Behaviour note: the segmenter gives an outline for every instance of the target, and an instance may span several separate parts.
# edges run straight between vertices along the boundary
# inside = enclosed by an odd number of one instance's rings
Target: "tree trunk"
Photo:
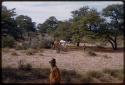
[[[117,40],[116,42],[117,38],[116,36],[115,39],[114,39],[110,37],[110,39],[108,40],[111,45],[113,49],[113,50],[117,50],[118,46],[117,48]]]
[[[79,43],[81,42],[77,42],[77,47],[79,47]]]
[[[116,38],[115,36],[114,46],[114,50],[117,50],[117,43]]]

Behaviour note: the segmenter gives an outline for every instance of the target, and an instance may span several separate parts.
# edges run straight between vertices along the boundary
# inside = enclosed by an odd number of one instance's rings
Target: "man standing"
[[[60,41],[59,40],[55,40],[57,41],[54,41],[54,48],[56,49],[57,53],[60,53],[61,45]]]
[[[59,85],[61,80],[61,77],[60,72],[56,65],[56,61],[53,57],[51,61],[49,61],[49,62],[51,66],[51,71],[49,76],[50,84],[51,85]]]

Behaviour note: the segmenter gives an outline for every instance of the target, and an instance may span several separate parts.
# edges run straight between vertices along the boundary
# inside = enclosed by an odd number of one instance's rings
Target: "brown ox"
[[[61,45],[60,41],[59,40],[55,40],[57,41],[54,41],[53,48],[56,49],[57,53],[60,53]]]

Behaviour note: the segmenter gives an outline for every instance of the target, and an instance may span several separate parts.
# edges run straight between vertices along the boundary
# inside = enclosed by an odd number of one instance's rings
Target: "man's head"
[[[56,59],[52,58],[49,62],[50,63],[52,67],[56,65]]]

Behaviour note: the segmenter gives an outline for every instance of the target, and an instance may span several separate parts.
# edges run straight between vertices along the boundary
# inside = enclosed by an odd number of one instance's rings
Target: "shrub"
[[[20,60],[18,64],[18,69],[22,70],[26,70],[27,71],[32,70],[32,65],[30,63],[24,64],[24,61],[22,60]]]
[[[78,78],[78,82],[80,80],[81,76],[81,75],[76,73],[76,71],[72,70],[61,70],[62,79],[64,79],[65,83],[72,83],[72,81],[77,81]]]
[[[20,55],[16,53],[17,52],[12,52],[11,55],[16,56]]]
[[[2,52],[9,52],[11,50],[8,48],[2,48]]]
[[[49,40],[43,39],[40,43],[40,48],[51,48],[52,46],[52,42]]]
[[[26,50],[26,55],[33,55],[37,52],[39,52],[37,50],[33,49],[30,49]]]
[[[108,74],[104,74],[104,76],[100,77],[99,80],[103,82],[109,82],[113,81],[114,78]]]
[[[97,56],[97,54],[95,52],[91,51],[90,51],[87,53],[91,56]]]
[[[26,71],[28,70],[22,70],[14,68],[2,68],[2,76],[3,82],[7,83],[11,83],[15,82],[13,83],[17,82],[15,83],[20,82],[18,83],[23,82],[32,82],[32,80],[42,79],[40,80],[42,81],[46,79],[48,79],[48,76],[50,72],[50,70],[45,68],[43,69],[38,68],[34,68],[31,70]]]
[[[21,45],[16,45],[16,48],[14,49],[19,50],[23,50],[27,49],[25,46]]]
[[[45,56],[41,53],[38,55],[43,56]]]
[[[100,45],[97,45],[97,48],[101,48],[99,49],[103,48],[101,49],[106,48]]]
[[[103,72],[97,71],[91,71],[87,73],[87,75],[92,77],[99,78],[104,75]]]
[[[103,55],[104,58],[111,58],[111,57],[107,55]]]
[[[103,72],[108,74],[114,77],[117,77],[119,79],[123,79],[123,70],[121,69],[104,69]]]
[[[85,76],[82,76],[81,80],[85,83],[92,82],[93,79],[94,78],[88,75],[83,75]]]
[[[5,36],[5,38],[3,35],[2,40],[2,47],[13,47],[14,45],[15,40],[14,39],[13,37],[8,35],[9,36]]]

